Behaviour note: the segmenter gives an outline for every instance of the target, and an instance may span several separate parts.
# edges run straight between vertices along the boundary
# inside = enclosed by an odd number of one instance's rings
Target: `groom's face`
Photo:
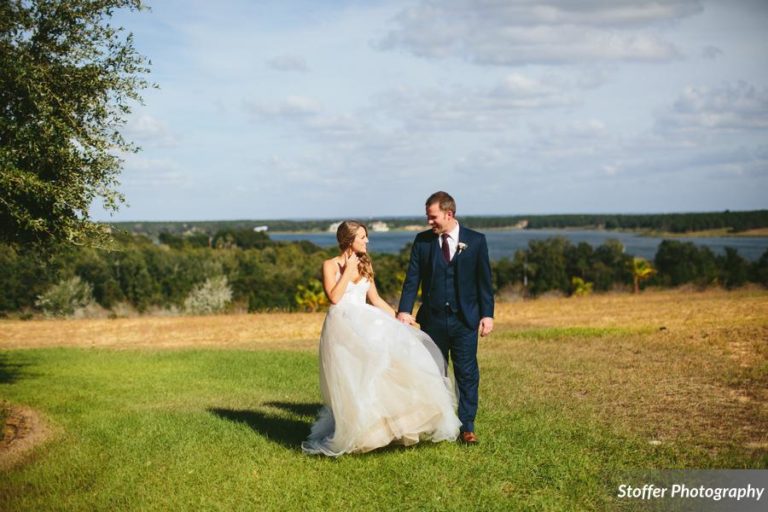
[[[434,203],[427,207],[426,212],[427,220],[434,233],[441,234],[449,231],[454,227],[453,220],[454,222],[453,212],[449,211],[442,211],[440,208],[439,203]]]

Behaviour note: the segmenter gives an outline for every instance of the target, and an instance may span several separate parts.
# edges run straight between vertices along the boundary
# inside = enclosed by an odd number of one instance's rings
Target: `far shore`
[[[758,228],[756,229],[748,230],[741,232],[731,232],[727,229],[722,229],[695,231],[682,233],[678,233],[662,231],[640,230],[619,230],[617,231],[635,232],[643,236],[666,238],[703,238],[726,237],[743,237],[747,238],[754,237],[768,237],[768,228]]]
[[[553,230],[562,231],[592,231],[626,233],[634,233],[640,236],[663,238],[702,238],[735,237],[753,238],[768,237],[768,227],[749,230],[741,232],[731,232],[727,229],[720,229],[695,231],[680,233],[665,231],[657,231],[645,229],[607,229],[594,226],[537,228],[533,229],[527,229],[511,226],[501,227],[478,228],[483,231],[492,232],[523,231],[549,231]],[[429,229],[428,226],[414,227],[408,228],[393,228],[388,231],[382,231],[374,233],[414,233]],[[303,230],[301,231],[269,231],[268,234],[289,234],[293,235],[306,234],[315,234],[332,233],[326,230]]]

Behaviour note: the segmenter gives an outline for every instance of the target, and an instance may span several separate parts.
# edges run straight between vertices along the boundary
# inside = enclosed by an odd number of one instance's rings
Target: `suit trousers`
[[[430,318],[422,328],[433,340],[440,349],[447,364],[450,359],[453,365],[455,379],[458,390],[458,416],[462,424],[462,431],[474,432],[474,423],[478,406],[479,370],[477,359],[478,335],[478,329],[470,329],[462,320],[459,313],[454,313],[449,309],[438,311],[431,311]]]

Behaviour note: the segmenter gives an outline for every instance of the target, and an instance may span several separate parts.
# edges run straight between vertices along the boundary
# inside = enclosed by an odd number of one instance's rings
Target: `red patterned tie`
[[[442,235],[442,252],[444,259],[446,263],[450,263],[451,260],[450,255],[450,251],[448,243],[449,234],[445,233],[443,234]]]

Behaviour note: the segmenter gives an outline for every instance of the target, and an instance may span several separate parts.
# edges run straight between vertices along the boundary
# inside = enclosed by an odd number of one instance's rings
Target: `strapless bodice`
[[[337,305],[361,304],[365,304],[367,293],[370,287],[370,283],[367,278],[363,277],[356,283],[350,281],[347,285],[343,296]]]

